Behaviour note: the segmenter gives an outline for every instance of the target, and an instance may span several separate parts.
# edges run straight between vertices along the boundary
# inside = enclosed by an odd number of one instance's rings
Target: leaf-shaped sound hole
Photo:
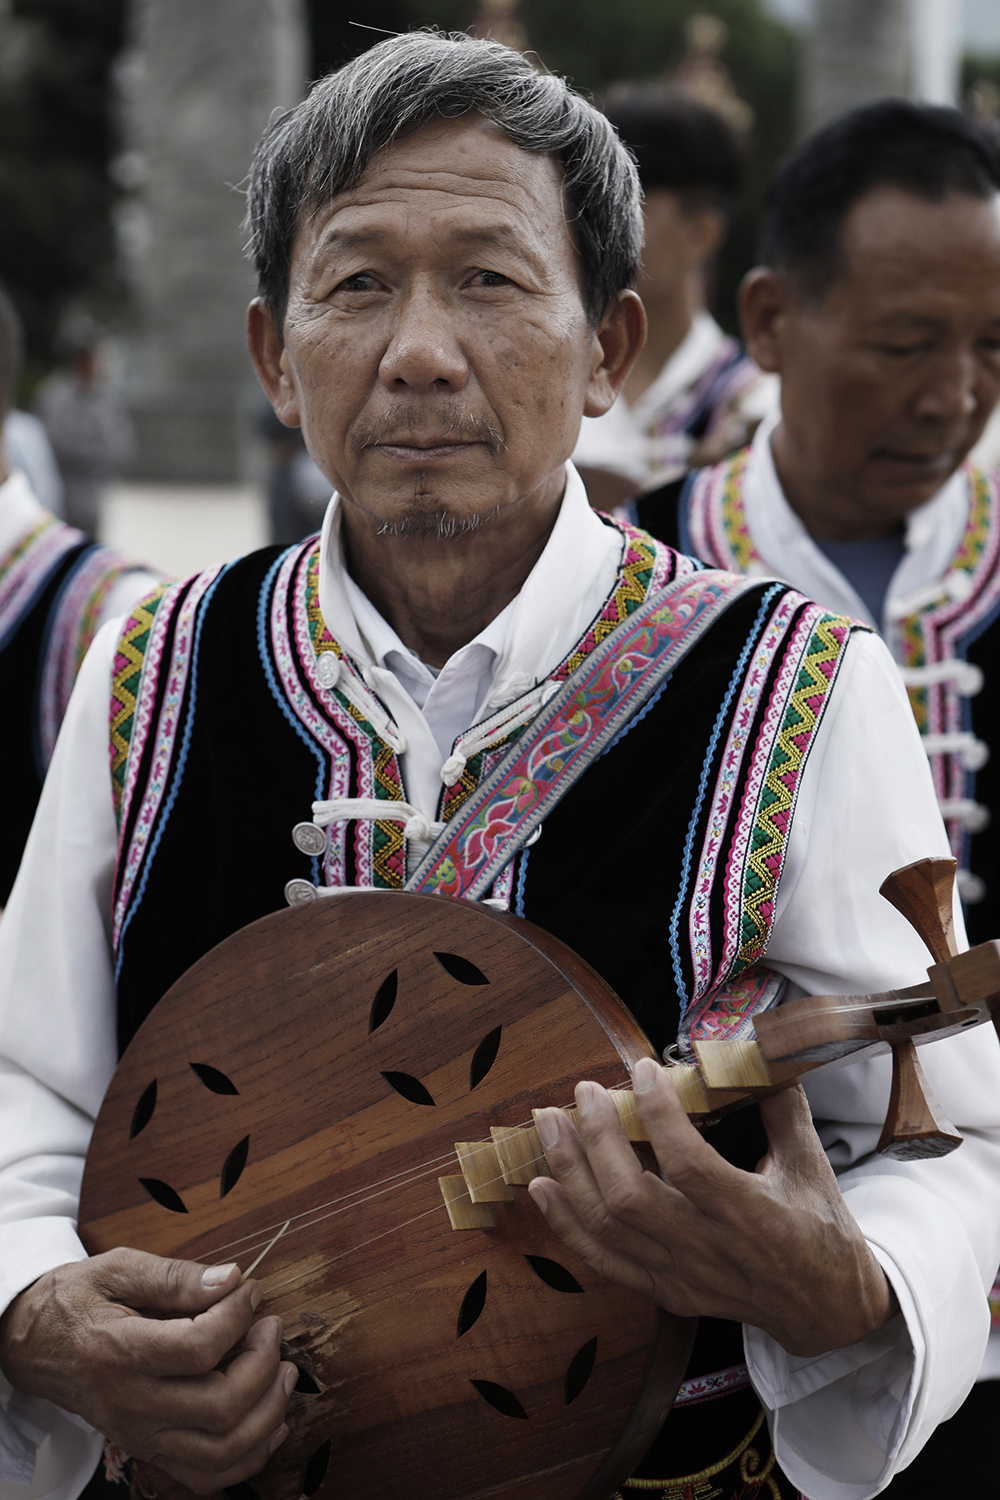
[[[597,1338],[596,1336],[582,1346],[570,1362],[565,1379],[565,1404],[568,1405],[580,1395],[589,1380],[594,1368],[597,1349]]]
[[[501,1414],[518,1419],[527,1420],[527,1414],[517,1397],[509,1390],[495,1382],[472,1379],[471,1383],[481,1397],[485,1401]]]
[[[473,1057],[470,1070],[470,1092],[478,1085],[491,1069],[496,1059],[500,1044],[502,1027],[498,1026],[479,1043]]]
[[[312,1496],[322,1483],[325,1477],[329,1463],[331,1450],[331,1442],[329,1438],[314,1452],[307,1463],[302,1482],[302,1495],[307,1498]]]
[[[245,1482],[225,1488],[225,1494],[232,1500],[261,1500],[259,1493],[253,1486]]]
[[[227,1158],[222,1170],[220,1182],[220,1198],[224,1198],[235,1186],[245,1167],[247,1159],[249,1146],[249,1135],[247,1135],[232,1149]]]
[[[159,1179],[140,1177],[139,1182],[150,1197],[164,1208],[176,1213],[188,1213],[187,1209],[178,1193],[166,1183]]]
[[[377,992],[371,1009],[369,1023],[369,1034],[381,1026],[388,1017],[396,1001],[398,985],[398,970],[393,970],[382,983]]]
[[[482,1313],[485,1303],[487,1291],[487,1273],[485,1269],[472,1283],[465,1294],[458,1317],[457,1336],[461,1337],[473,1326]]]
[[[434,956],[448,974],[459,982],[466,985],[484,985],[490,982],[478,967],[469,960],[460,955],[451,953],[434,951]]]
[[[221,1095],[238,1095],[238,1090],[227,1075],[211,1065],[199,1063],[188,1064],[204,1086],[214,1093]]]
[[[584,1289],[570,1272],[559,1263],[545,1257],[530,1255],[525,1255],[526,1260],[531,1268],[540,1279],[553,1289],[565,1293],[583,1293]]]
[[[141,1095],[135,1107],[130,1127],[129,1140],[134,1139],[149,1124],[156,1106],[157,1096],[157,1080],[154,1078]]]
[[[300,1367],[296,1383],[293,1389],[295,1393],[313,1395],[320,1393],[320,1388],[311,1374]]]
[[[392,1089],[408,1101],[425,1106],[435,1106],[435,1100],[420,1080],[406,1073],[400,1072],[383,1072],[382,1076]]]

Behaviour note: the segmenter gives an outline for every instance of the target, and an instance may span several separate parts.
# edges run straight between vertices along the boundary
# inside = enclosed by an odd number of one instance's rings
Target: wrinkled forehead
[[[292,255],[335,237],[357,238],[367,233],[391,232],[399,249],[428,235],[474,238],[478,232],[545,260],[564,259],[575,268],[577,256],[564,201],[562,164],[553,153],[529,151],[515,144],[501,129],[475,113],[448,120],[436,120],[378,150],[357,183],[301,214]]]

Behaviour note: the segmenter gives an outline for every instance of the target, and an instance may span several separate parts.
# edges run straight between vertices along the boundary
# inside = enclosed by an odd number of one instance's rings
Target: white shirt
[[[890,1089],[888,1060],[880,1059],[815,1080],[809,1093],[846,1198],[897,1292],[903,1314],[872,1339],[815,1359],[794,1359],[759,1330],[746,1329],[745,1344],[753,1381],[770,1409],[780,1464],[812,1500],[866,1500],[962,1400],[978,1369],[989,1323],[984,1294],[1000,1256],[1000,1217],[994,1207],[1000,1164],[1000,1054],[992,1027],[923,1050],[924,1066],[943,1108],[972,1134],[947,1162],[902,1164],[871,1157]],[[84,1257],[74,1229],[79,1183],[93,1121],[117,1061],[108,912],[116,841],[107,765],[109,683],[117,627],[111,624],[97,639],[81,671],[0,936],[0,1306],[48,1269]],[[802,778],[768,959],[806,991],[858,992],[914,982],[924,976],[928,957],[902,917],[873,894],[887,871],[925,854],[947,852],[926,762],[896,671],[877,637],[854,636]],[[484,709],[545,676],[583,632],[609,588],[622,542],[591,511],[573,469],[549,544],[511,606],[502,642],[491,627],[450,660],[427,690],[426,708],[440,683],[468,704],[481,694],[490,652],[495,658]],[[407,689],[417,670],[403,657],[398,677],[389,662],[402,646],[366,600],[356,615],[357,594],[345,574],[334,501],[324,528],[320,570],[320,603],[330,629],[373,680],[407,739],[404,772],[407,798],[433,817],[452,707],[431,725]],[[77,1419],[14,1395],[0,1421],[0,1475],[27,1482],[38,1441],[42,1449],[30,1490],[0,1485],[3,1500],[46,1495],[69,1500],[95,1464],[101,1441],[82,1444]],[[903,804],[906,818],[886,816]]]
[[[3,445],[9,470],[20,469],[26,475],[33,490],[40,501],[50,512],[58,516],[62,516],[63,483],[56,459],[43,425],[38,417],[18,409],[10,409],[3,424]]]
[[[777,411],[763,421],[754,435],[743,481],[745,516],[750,536],[765,565],[762,570],[786,580],[826,608],[862,619],[880,631],[892,650],[899,651],[894,621],[911,610],[928,585],[939,583],[948,570],[966,526],[969,506],[966,476],[960,468],[935,495],[905,518],[904,553],[889,583],[881,622],[873,619],[868,607],[833,562],[821,551],[787,501],[776,473],[770,439],[781,417]]]
[[[573,460],[575,464],[620,474],[642,491],[654,488],[683,474],[695,440],[674,434],[667,451],[659,430],[672,412],[682,408],[727,341],[728,337],[706,310],[694,315],[689,331],[648,388],[632,404],[621,393],[607,413],[597,418],[583,418]],[[732,404],[734,412],[751,427],[777,406],[779,384],[777,377],[760,372],[757,379],[740,391]]]

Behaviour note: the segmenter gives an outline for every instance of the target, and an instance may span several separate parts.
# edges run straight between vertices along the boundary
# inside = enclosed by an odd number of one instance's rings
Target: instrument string
[[[251,1255],[262,1246],[269,1248],[267,1237],[274,1231],[280,1231],[281,1237],[286,1238],[353,1209],[359,1209],[380,1196],[393,1191],[404,1191],[444,1165],[459,1161],[457,1154],[453,1149],[399,1172],[389,1175],[346,1194],[314,1205],[289,1218],[258,1229],[201,1253],[199,1259],[214,1260],[228,1250],[243,1246],[242,1254]],[[482,1141],[473,1154],[494,1149],[493,1141]],[[533,1119],[529,1117],[510,1128],[523,1129],[533,1126]],[[484,1187],[503,1180],[502,1176],[495,1179],[488,1179]],[[542,1157],[530,1159],[530,1164],[543,1161]]]
[[[316,1266],[311,1266],[274,1286],[267,1286],[267,1295],[272,1295],[297,1281],[316,1274],[343,1259],[364,1249],[389,1235],[400,1232],[411,1225],[447,1207],[442,1199],[430,1208],[415,1215],[400,1224],[394,1225],[365,1240],[360,1243],[349,1247]],[[544,1161],[544,1156],[530,1158],[531,1165]],[[491,1181],[503,1181],[502,1176]]]

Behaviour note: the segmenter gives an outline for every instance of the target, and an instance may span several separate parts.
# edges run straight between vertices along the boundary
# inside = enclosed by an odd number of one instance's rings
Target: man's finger
[[[728,1203],[746,1175],[726,1161],[703,1137],[690,1121],[664,1068],[649,1057],[637,1061],[633,1073],[633,1088],[638,1114],[666,1181],[692,1204],[711,1216],[721,1203]]]
[[[587,1229],[561,1185],[554,1180],[538,1177],[529,1184],[529,1193],[545,1216],[549,1227],[579,1259],[603,1279],[614,1281],[646,1296],[654,1296],[654,1281],[647,1270],[621,1251],[597,1239]]]
[[[158,1434],[158,1449],[152,1461],[196,1493],[211,1494],[256,1475],[288,1435],[288,1428],[284,1418],[288,1399],[295,1382],[292,1373],[284,1367],[262,1398],[234,1429],[222,1436],[187,1430],[165,1430]]]
[[[105,1297],[137,1310],[182,1315],[192,1315],[207,1309],[239,1285],[239,1266],[234,1263],[213,1266],[155,1255],[123,1247],[92,1258],[89,1263],[97,1287]]]
[[[252,1327],[240,1352],[224,1370],[214,1370],[204,1375],[142,1382],[145,1389],[137,1394],[137,1405],[148,1399],[147,1392],[155,1390],[156,1427],[202,1430],[207,1433],[224,1434],[235,1428],[271,1388],[280,1371],[294,1384],[299,1372],[292,1364],[281,1364],[280,1345],[282,1325],[279,1317],[264,1318]]]
[[[205,1375],[249,1332],[260,1296],[260,1287],[255,1283],[244,1283],[213,1306],[195,1316],[160,1319],[141,1317],[120,1317],[113,1325],[111,1331],[115,1347],[125,1367],[152,1377]]]

